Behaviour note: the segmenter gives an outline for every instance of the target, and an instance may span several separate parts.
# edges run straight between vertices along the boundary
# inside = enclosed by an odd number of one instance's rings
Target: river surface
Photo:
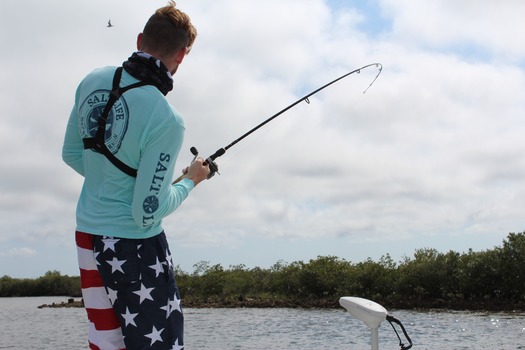
[[[282,349],[286,350],[331,349],[370,349],[370,331],[362,322],[355,319],[342,308],[334,310],[270,309],[208,309],[186,308],[185,313],[185,350],[221,350]],[[504,350],[525,349],[525,314],[465,312],[422,312],[399,310],[388,310],[390,314],[403,323],[414,344],[412,349],[500,349]],[[38,305],[65,302],[67,297],[34,297],[28,298],[0,298],[0,349],[52,349],[56,350],[87,349],[87,324],[85,312],[82,308],[38,308]],[[379,329],[379,349],[400,349],[398,338],[389,323],[384,321]]]

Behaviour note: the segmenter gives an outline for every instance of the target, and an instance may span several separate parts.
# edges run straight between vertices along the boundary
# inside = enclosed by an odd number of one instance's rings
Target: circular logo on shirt
[[[143,202],[143,208],[146,213],[151,214],[155,212],[158,209],[159,205],[159,201],[157,197],[158,196],[151,195],[147,197],[146,197],[144,201]]]
[[[80,106],[79,113],[79,130],[82,138],[94,137],[97,133],[99,120],[109,99],[110,90],[96,90],[89,95]],[[129,117],[128,107],[124,99],[120,97],[113,105],[108,114],[105,129],[105,143],[109,150],[114,154],[119,150],[127,129]]]

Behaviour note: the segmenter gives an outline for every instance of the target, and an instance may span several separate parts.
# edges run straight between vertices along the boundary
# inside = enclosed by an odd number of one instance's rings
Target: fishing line
[[[262,122],[242,135],[226,146],[217,150],[216,152],[208,157],[206,161],[210,168],[210,174],[208,175],[208,179],[210,178],[218,172],[218,166],[215,162],[215,160],[225,154],[226,151],[251,134],[265,125],[279,116],[303,101],[310,105],[310,97],[333,84],[355,73],[360,74],[362,70],[372,67],[378,68],[377,74],[367,88],[363,92],[364,95],[377,79],[381,73],[382,69],[382,63],[373,63],[361,67],[343,75],[337,78],[304,96]],[[195,157],[199,154],[195,147],[191,147],[190,150]]]

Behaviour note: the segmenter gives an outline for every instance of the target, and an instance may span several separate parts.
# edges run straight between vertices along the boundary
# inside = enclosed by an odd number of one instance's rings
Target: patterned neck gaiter
[[[171,75],[166,66],[161,61],[150,55],[144,52],[139,51],[134,53],[123,63],[123,67],[130,75],[139,80],[156,87],[160,90],[163,95],[168,95],[166,94],[173,89],[173,80]]]

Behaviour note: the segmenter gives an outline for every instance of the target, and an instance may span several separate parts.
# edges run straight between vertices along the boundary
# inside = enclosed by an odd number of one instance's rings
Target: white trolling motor
[[[340,305],[346,309],[353,317],[365,323],[371,330],[371,350],[379,350],[378,339],[378,330],[381,323],[386,320],[391,324],[400,342],[401,350],[410,349],[412,346],[412,342],[405,329],[399,320],[388,314],[386,309],[378,303],[363,298],[355,297],[341,297],[339,301]],[[397,331],[392,323],[394,322],[400,326],[404,335],[410,344],[406,347],[402,342]]]

